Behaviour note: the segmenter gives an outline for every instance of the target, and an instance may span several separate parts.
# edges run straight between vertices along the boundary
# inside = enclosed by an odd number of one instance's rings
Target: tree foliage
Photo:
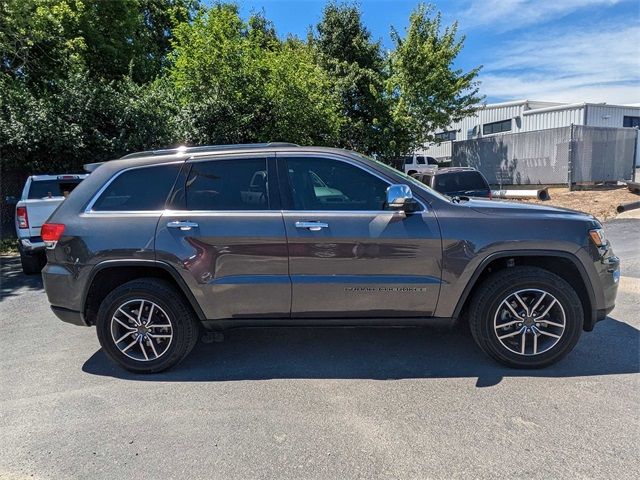
[[[112,158],[134,150],[181,144],[285,141],[346,147],[386,158],[403,154],[431,139],[433,133],[478,107],[476,69],[464,73],[454,66],[463,44],[456,25],[442,28],[440,15],[429,7],[419,6],[412,15],[405,33],[393,32],[394,49],[387,53],[364,26],[359,8],[351,4],[328,3],[321,20],[305,39],[279,37],[272,23],[261,12],[243,19],[236,4],[221,3],[205,6],[196,0],[0,0],[0,156],[2,168],[30,173],[79,169],[82,163]]]
[[[478,83],[476,79],[480,68],[475,68],[468,72],[456,68],[454,62],[463,47],[464,37],[459,38],[457,34],[457,23],[442,29],[440,13],[434,11],[433,7],[421,5],[410,15],[410,22],[404,37],[394,29],[391,34],[395,47],[389,57],[390,71],[387,88],[392,101],[392,112],[395,122],[405,130],[410,142],[409,148],[416,148],[434,139],[433,134],[444,129],[451,123],[474,113],[482,99],[478,94]]]
[[[315,48],[320,64],[330,77],[332,88],[337,97],[341,114],[344,120],[339,132],[338,145],[368,153],[386,153],[388,142],[386,137],[390,121],[390,113],[385,96],[385,70],[386,64],[379,41],[373,41],[370,33],[363,24],[359,9],[355,5],[330,3],[325,8],[322,19],[316,29],[318,33],[310,36],[309,41]]]

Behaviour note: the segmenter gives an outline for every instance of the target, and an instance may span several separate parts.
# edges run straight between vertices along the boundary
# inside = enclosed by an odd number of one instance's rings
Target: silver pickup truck
[[[25,274],[34,274],[39,273],[46,262],[45,245],[42,240],[40,231],[43,224],[76,186],[89,175],[83,174],[65,174],[63,175],[33,175],[28,178],[23,189],[20,199],[8,197],[8,202],[16,204],[15,224],[22,267]]]

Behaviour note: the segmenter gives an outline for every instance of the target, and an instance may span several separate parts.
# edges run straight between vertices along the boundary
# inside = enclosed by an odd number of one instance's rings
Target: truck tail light
[[[46,248],[50,249],[54,248],[64,232],[65,226],[66,225],[62,224],[44,223],[41,228],[41,236],[45,244]]]
[[[16,211],[16,215],[18,224],[19,229],[29,228],[28,216],[27,209],[25,206],[20,206],[22,207],[17,207]]]

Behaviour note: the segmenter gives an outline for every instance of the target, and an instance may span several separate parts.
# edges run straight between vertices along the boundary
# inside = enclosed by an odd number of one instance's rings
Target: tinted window
[[[640,128],[640,116],[624,116],[623,121],[623,127],[631,127]]]
[[[165,203],[180,168],[179,164],[163,165],[133,169],[122,173],[112,181],[93,206],[94,211],[137,211],[160,210],[164,209]]]
[[[483,125],[483,134],[487,135],[488,134],[492,134],[510,131],[512,127],[512,123],[511,119],[507,120],[497,122],[490,123]]]
[[[434,187],[437,191],[444,193],[463,193],[468,191],[483,190],[488,190],[489,186],[484,178],[479,172],[471,171],[465,171],[461,172],[454,172],[438,175],[436,175],[436,181]]]
[[[186,184],[186,208],[190,210],[261,210],[269,208],[267,169],[266,159],[235,159],[193,163]]]
[[[73,180],[72,178],[67,180],[54,180],[32,181],[29,189],[28,196],[29,199],[38,199],[42,198],[68,195],[81,181],[81,179]]]
[[[417,163],[421,165],[424,165],[425,163],[425,158],[421,156],[418,156],[417,159]]]
[[[434,136],[437,139],[443,141],[452,141],[456,140],[456,131],[454,130],[452,131],[448,131],[436,133]]]
[[[305,158],[303,159],[288,159],[287,164],[292,191],[293,209],[298,210],[350,210],[377,211],[385,209],[386,191],[388,184],[384,181],[356,166],[340,161],[322,158]]]

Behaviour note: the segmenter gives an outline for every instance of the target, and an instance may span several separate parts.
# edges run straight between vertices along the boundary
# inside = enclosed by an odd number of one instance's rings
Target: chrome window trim
[[[376,177],[384,182],[389,186],[394,185],[386,178],[381,175],[377,172],[370,169],[363,165],[359,162],[345,156],[330,153],[296,152],[289,152],[279,153],[275,154],[279,158],[327,158],[349,164],[358,168]],[[402,210],[375,210],[371,211],[359,210],[323,210],[319,211],[315,210],[286,210],[286,212],[290,212],[313,213],[317,212],[324,213],[335,213],[340,212],[352,214],[361,212],[371,214],[373,213],[378,214],[384,212],[399,212]],[[422,209],[409,213],[412,214],[419,214],[429,211],[422,200],[414,196],[414,200],[421,205]]]
[[[159,163],[126,168],[117,172],[93,195],[83,212],[85,214],[117,214],[128,213],[135,214],[160,212],[164,210],[141,210],[137,211],[129,210],[112,210],[94,211],[93,206],[104,192],[118,177],[126,172],[139,169],[156,167],[168,165],[183,164],[185,160]]]
[[[248,152],[226,154],[215,155],[205,154],[200,157],[191,157],[183,160],[131,167],[116,172],[93,196],[82,213],[83,215],[96,216],[143,216],[191,214],[201,216],[209,214],[247,215],[276,214],[309,214],[378,215],[382,213],[406,213],[400,210],[275,210],[271,209],[255,210],[173,210],[166,209],[152,210],[124,210],[94,211],[93,206],[104,192],[115,179],[126,172],[139,169],[156,167],[160,166],[238,158],[256,157]],[[388,186],[393,185],[388,179],[358,162],[350,158],[336,154],[323,152],[260,152],[266,159],[271,157],[312,158],[324,157],[350,164],[368,173],[385,182]],[[422,214],[428,212],[428,208],[422,200],[414,196],[414,200],[421,204],[422,210],[417,210],[409,214]]]

